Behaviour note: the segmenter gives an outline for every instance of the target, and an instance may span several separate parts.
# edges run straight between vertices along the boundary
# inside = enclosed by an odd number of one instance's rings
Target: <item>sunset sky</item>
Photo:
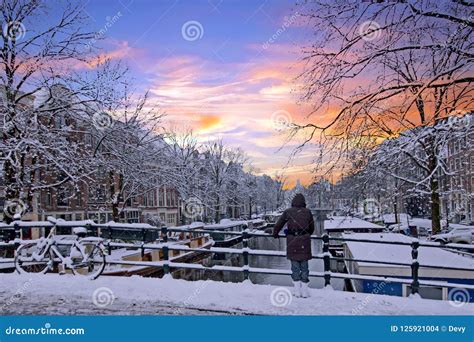
[[[294,147],[290,144],[281,149],[286,135],[281,132],[279,121],[294,120],[304,115],[304,107],[298,105],[298,96],[294,80],[301,68],[301,46],[308,38],[310,32],[302,24],[293,1],[217,0],[188,1],[162,0],[103,0],[89,2],[84,9],[91,18],[92,29],[98,32],[102,29],[106,31],[101,41],[96,43],[108,57],[124,60],[130,67],[136,83],[141,91],[150,90],[152,101],[160,106],[167,114],[166,119],[169,126],[192,128],[201,140],[222,138],[226,144],[232,147],[241,147],[250,157],[253,165],[263,173],[272,175],[282,171],[289,176],[292,184],[299,178],[304,184],[309,182],[311,153],[302,154],[288,166],[288,159]]]

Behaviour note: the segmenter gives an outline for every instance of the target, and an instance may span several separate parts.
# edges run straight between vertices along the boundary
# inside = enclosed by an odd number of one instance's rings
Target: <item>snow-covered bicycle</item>
[[[72,274],[86,276],[91,279],[96,279],[104,270],[106,263],[104,248],[102,239],[94,237],[85,237],[86,229],[81,227],[73,228],[73,235],[55,235],[56,227],[53,227],[47,237],[21,244],[16,250],[14,262],[16,270],[20,273],[34,273],[43,274],[49,271],[55,270],[55,264],[60,274],[64,274],[68,268]]]

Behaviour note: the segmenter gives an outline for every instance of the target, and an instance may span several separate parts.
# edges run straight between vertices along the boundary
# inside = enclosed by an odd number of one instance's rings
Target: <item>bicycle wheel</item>
[[[85,252],[85,257],[80,251],[78,245],[73,245],[71,249],[71,258],[72,262],[70,267],[75,275],[79,275],[87,277],[93,280],[100,276],[104,269],[106,264],[105,254],[103,249],[101,245],[97,244],[88,244],[80,243]]]
[[[15,267],[18,273],[22,274],[29,273],[33,273],[44,274],[51,269],[53,264],[53,261],[50,250],[43,251],[47,247],[45,246],[39,247],[37,243],[31,243],[22,245],[16,250],[15,255],[14,261]]]

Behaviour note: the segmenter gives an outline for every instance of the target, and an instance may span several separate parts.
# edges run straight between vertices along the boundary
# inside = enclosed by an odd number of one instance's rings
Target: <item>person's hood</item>
[[[294,207],[302,208],[306,207],[305,197],[300,193],[299,193],[295,195],[292,201],[291,206]]]

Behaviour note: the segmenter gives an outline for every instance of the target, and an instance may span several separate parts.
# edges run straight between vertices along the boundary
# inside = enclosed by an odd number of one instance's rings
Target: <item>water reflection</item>
[[[191,270],[181,269],[173,272],[173,277],[176,278],[191,280],[209,280],[229,282],[242,282],[244,279],[242,272],[235,272],[208,270]],[[249,261],[250,267],[271,269],[290,270],[290,263],[286,256],[282,257],[268,256],[255,256],[249,255]],[[215,254],[217,255],[207,257],[199,262],[208,267],[218,266],[240,267],[244,264],[242,255],[230,254]],[[259,250],[286,251],[286,238],[275,239],[267,237],[252,237],[249,241],[249,248]],[[292,281],[290,275],[254,274],[249,274],[250,280],[255,284],[267,284],[281,286],[292,286]],[[324,268],[322,259],[314,259],[309,261],[309,267],[310,271],[323,272]],[[310,288],[322,288],[324,285],[324,278],[310,277]],[[312,240],[312,254],[315,255],[322,252],[322,248],[321,241]],[[331,279],[332,287],[338,290],[342,290],[344,282],[339,279]],[[238,249],[243,248],[242,243],[240,243],[231,247]]]

